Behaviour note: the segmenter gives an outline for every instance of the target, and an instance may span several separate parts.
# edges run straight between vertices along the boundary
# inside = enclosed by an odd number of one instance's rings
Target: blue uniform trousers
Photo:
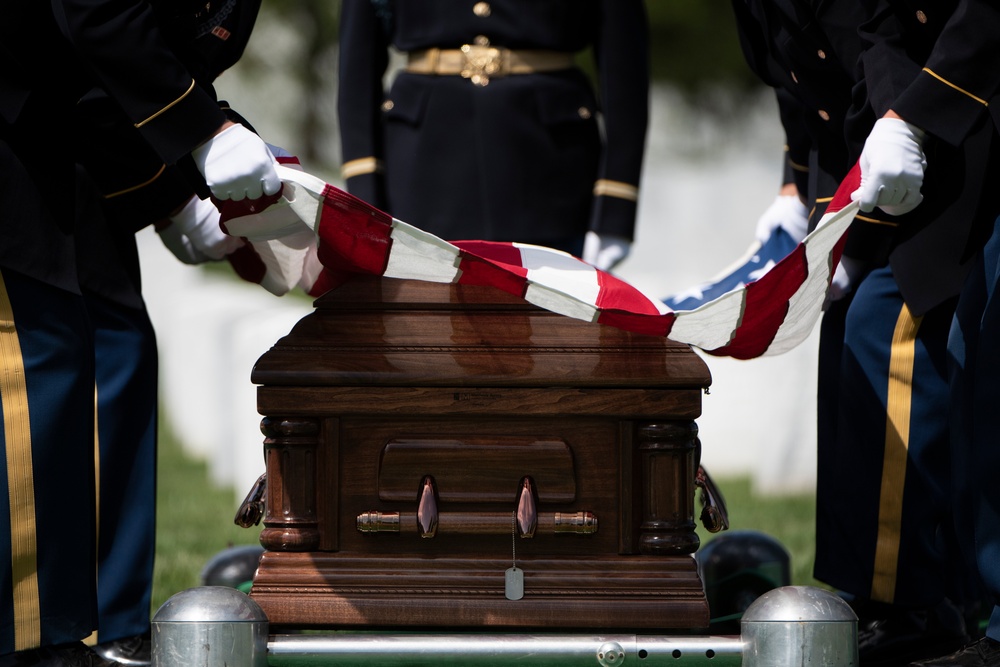
[[[0,406],[3,416],[2,442],[5,450],[0,478],[0,551],[6,555],[0,567],[0,653],[80,640],[89,635],[97,625],[94,486],[94,373],[91,331],[83,297],[5,269],[0,274]]]
[[[968,567],[977,567],[994,607],[986,635],[1000,642],[1000,466],[1000,292],[1000,218],[962,292],[948,343],[948,349],[953,365],[952,442],[954,485],[956,492],[955,517]]]
[[[843,321],[843,344],[839,351],[839,377],[829,371],[821,375],[820,396],[832,393],[835,417],[820,406],[820,426],[829,430],[818,435],[817,530],[816,578],[856,597],[904,605],[931,606],[946,596],[961,599],[969,585],[964,574],[952,581],[948,558],[955,553],[955,533],[951,518],[950,462],[947,413],[949,396],[946,357],[947,336],[954,308],[954,299],[916,318],[906,306],[888,266],[871,272],[858,286]],[[824,386],[823,382],[836,382],[836,387]]]
[[[99,622],[98,643],[146,633],[150,628],[150,612],[155,544],[155,529],[157,398],[157,353],[155,335],[146,310],[121,305],[105,298],[85,293],[94,333],[96,363],[99,460],[99,489],[98,594]]]

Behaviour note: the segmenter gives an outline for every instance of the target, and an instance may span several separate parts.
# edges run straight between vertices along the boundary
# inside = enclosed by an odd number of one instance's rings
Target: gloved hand
[[[865,262],[843,255],[835,269],[823,308],[824,311],[831,302],[841,300],[851,292],[864,276],[866,272]]]
[[[852,200],[859,202],[861,211],[870,212],[877,206],[890,215],[901,215],[912,211],[923,199],[920,189],[927,164],[922,148],[924,131],[898,118],[881,118],[876,122],[865,143],[859,162],[861,173],[860,187],[851,194]]]
[[[214,197],[220,200],[258,199],[266,195],[273,195],[281,191],[281,182],[274,168],[275,160],[266,143],[253,132],[238,124],[234,124],[213,137],[190,153],[205,178]]]
[[[164,226],[157,225],[156,230],[165,247],[179,260],[184,264],[195,265],[211,261],[211,258],[196,249],[188,237],[184,235],[176,224],[166,220]]]
[[[806,236],[808,227],[808,210],[797,195],[778,195],[758,220],[755,232],[755,238],[763,244],[771,235],[776,228],[783,228],[798,244]]]
[[[593,231],[588,231],[585,236],[582,260],[603,271],[610,271],[628,256],[631,248],[631,242],[623,237],[611,235],[601,235]]]
[[[197,251],[214,261],[224,258],[243,244],[241,239],[227,234],[220,228],[220,212],[210,200],[202,200],[196,196],[192,196],[184,207],[176,214],[170,217],[171,227],[176,227],[179,232],[185,236]]]

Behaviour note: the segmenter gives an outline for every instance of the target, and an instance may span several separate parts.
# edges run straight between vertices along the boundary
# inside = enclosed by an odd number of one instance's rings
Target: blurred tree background
[[[238,67],[244,80],[258,80],[264,75],[279,76],[296,91],[294,103],[288,104],[293,117],[283,116],[289,124],[287,141],[303,161],[335,173],[339,166],[339,148],[331,144],[331,123],[335,123],[335,106],[339,0],[265,0],[251,44]],[[727,118],[738,113],[746,95],[759,95],[761,86],[744,62],[737,36],[730,0],[648,0],[653,83],[673,87],[700,113]],[[581,65],[589,60],[581,57]]]
[[[721,87],[729,88],[737,95],[758,90],[761,84],[745,63],[739,43],[730,0],[648,0],[647,5],[650,21],[653,81],[664,83],[670,83],[689,94],[694,103],[709,90]]]

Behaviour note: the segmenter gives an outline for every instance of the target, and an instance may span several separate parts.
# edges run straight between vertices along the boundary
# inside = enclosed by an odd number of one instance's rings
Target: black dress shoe
[[[912,662],[945,654],[956,650],[969,642],[964,619],[960,611],[947,600],[931,608],[910,608],[871,602],[857,603],[853,605],[858,616],[858,639],[859,663],[861,667],[904,667]]]
[[[9,654],[0,657],[0,667],[117,667],[117,663],[105,659],[81,642],[43,647]]]
[[[94,650],[104,658],[124,667],[145,667],[151,665],[151,636],[149,632],[145,634],[102,643],[95,646]]]
[[[1000,642],[984,637],[952,654],[942,657],[911,663],[911,667],[1000,667]]]

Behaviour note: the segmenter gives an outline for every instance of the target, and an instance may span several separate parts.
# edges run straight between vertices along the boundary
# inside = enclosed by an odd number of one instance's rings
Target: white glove
[[[176,224],[169,223],[164,227],[157,229],[158,235],[166,248],[178,259],[185,264],[194,265],[211,261],[211,258],[196,249],[188,237],[184,235]]]
[[[603,271],[610,271],[629,255],[632,243],[623,237],[608,235],[600,235],[593,231],[588,231],[585,236],[582,260]]]
[[[222,259],[244,243],[241,239],[227,234],[220,228],[220,212],[210,200],[203,200],[193,195],[179,213],[170,217],[171,225],[167,228],[176,227],[200,253],[213,260]]]
[[[898,118],[882,118],[877,120],[865,143],[859,162],[861,170],[861,186],[851,194],[852,200],[859,202],[861,211],[870,212],[877,206],[890,215],[900,215],[910,212],[921,203],[923,196],[920,191],[927,163],[922,148],[924,131]]]
[[[866,269],[864,262],[843,255],[835,270],[823,309],[824,311],[830,302],[841,300],[850,293],[864,276]]]
[[[265,195],[273,195],[281,191],[281,182],[274,168],[275,160],[266,143],[255,134],[241,125],[235,124],[225,129],[191,152],[198,168],[205,178],[214,197],[220,200],[258,199]]]
[[[754,237],[763,244],[771,235],[776,228],[783,228],[798,244],[806,236],[808,227],[808,210],[797,195],[778,195],[758,220]]]

